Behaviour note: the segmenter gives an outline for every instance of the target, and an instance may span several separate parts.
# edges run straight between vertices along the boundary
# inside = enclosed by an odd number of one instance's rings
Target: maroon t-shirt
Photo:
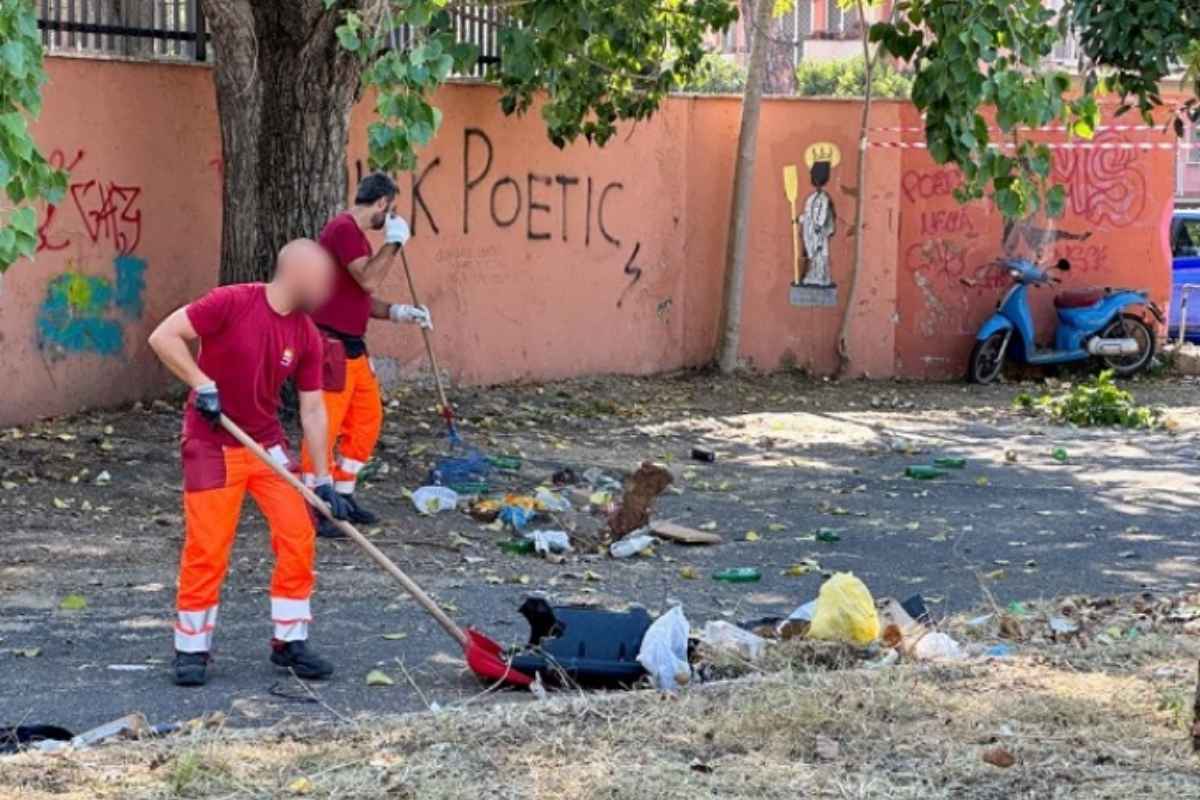
[[[364,290],[348,269],[349,264],[363,257],[371,257],[373,251],[370,242],[351,214],[347,212],[334,217],[319,234],[319,243],[333,255],[338,265],[334,287],[330,298],[313,316],[313,320],[319,325],[350,336],[361,337],[365,335],[372,308],[371,295]]]
[[[287,378],[294,376],[297,390],[303,392],[320,391],[322,374],[322,340],[312,320],[300,310],[282,316],[269,305],[264,284],[254,283],[219,287],[187,306],[186,315],[200,337],[199,368],[217,384],[224,413],[264,447],[285,443],[286,439],[277,415],[281,388]],[[194,392],[188,397],[183,436],[225,445],[237,444],[232,436],[222,429],[214,427],[194,409]]]

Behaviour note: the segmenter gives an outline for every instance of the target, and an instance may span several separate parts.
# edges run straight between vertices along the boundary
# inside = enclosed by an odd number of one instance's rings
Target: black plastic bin
[[[512,667],[528,674],[538,673],[546,683],[559,683],[563,673],[579,685],[613,687],[637,683],[646,673],[636,658],[644,636],[652,621],[645,608],[634,608],[627,612],[615,612],[576,606],[551,607],[543,598],[527,598],[519,610],[531,625],[530,650],[516,655],[512,660]]]

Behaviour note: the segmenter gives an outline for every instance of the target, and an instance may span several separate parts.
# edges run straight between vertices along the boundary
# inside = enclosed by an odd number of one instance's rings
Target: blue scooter
[[[1031,365],[1054,365],[1080,361],[1096,357],[1121,377],[1131,376],[1149,365],[1155,352],[1155,332],[1142,315],[1127,312],[1131,307],[1146,307],[1162,323],[1163,314],[1144,291],[1107,288],[1080,289],[1063,292],[1054,299],[1058,320],[1053,349],[1039,348],[1035,341],[1035,329],[1028,298],[1029,288],[1062,282],[1025,259],[1002,260],[999,265],[1008,271],[1014,283],[998,305],[998,310],[979,329],[969,363],[968,380],[982,384],[993,382],[1000,374],[1006,358]],[[1065,273],[1071,267],[1064,258],[1054,267]]]

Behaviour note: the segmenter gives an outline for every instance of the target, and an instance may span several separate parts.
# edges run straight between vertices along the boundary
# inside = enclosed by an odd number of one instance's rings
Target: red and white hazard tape
[[[1200,148],[1200,142],[1178,142],[1174,143],[1162,142],[1100,142],[1056,143],[1030,142],[1036,145],[1043,145],[1049,149],[1112,150],[1185,150]],[[866,143],[871,147],[905,149],[927,149],[928,145],[924,142],[907,142],[873,141]],[[990,143],[988,147],[1013,149],[1017,146],[1009,141],[1002,143]]]
[[[1158,125],[1101,125],[1093,129],[1099,132],[1105,131],[1120,132],[1141,132],[1164,131],[1166,127]],[[918,126],[903,126],[899,127],[880,127],[868,128],[868,132],[879,133],[924,133],[926,128]],[[1023,133],[1037,133],[1068,132],[1073,129],[1068,126],[1046,126],[1037,128],[1022,127],[1014,130]],[[988,130],[993,133],[1002,132],[999,128],[992,127]]]

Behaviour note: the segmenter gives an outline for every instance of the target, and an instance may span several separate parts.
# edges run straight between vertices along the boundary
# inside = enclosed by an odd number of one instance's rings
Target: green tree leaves
[[[738,16],[733,0],[532,0],[505,5],[499,35],[503,62],[489,74],[504,90],[500,106],[506,114],[523,113],[532,108],[540,91],[547,92],[540,111],[552,142],[561,147],[582,136],[601,145],[611,138],[619,121],[645,119],[657,109],[666,93],[701,69],[706,32],[726,29]],[[469,72],[478,58],[477,46],[456,41],[451,0],[388,0],[382,24],[372,31],[355,11],[345,12],[337,33],[342,46],[368,64],[364,83],[377,90],[377,119],[369,128],[371,168],[389,171],[414,169],[419,148],[430,142],[441,124],[441,114],[429,101],[434,90],[456,72]],[[404,50],[389,48],[390,34],[404,30],[412,35]],[[467,7],[466,14],[478,13],[477,7]]]
[[[939,163],[955,163],[965,176],[957,195],[964,202],[990,193],[998,208],[1008,217],[1023,217],[1043,209],[1052,215],[1061,213],[1066,195],[1051,186],[1049,150],[1018,135],[1022,128],[1037,128],[1058,120],[1070,126],[1074,136],[1090,140],[1099,122],[1099,108],[1089,91],[1074,101],[1064,99],[1072,84],[1067,74],[1046,65],[1055,45],[1066,32],[1071,8],[1058,17],[1039,0],[902,0],[894,24],[875,24],[870,34],[889,54],[913,64],[917,71],[911,98],[925,114],[926,136],[931,156]],[[995,107],[995,123],[1002,133],[1002,143],[991,140],[988,122],[979,110],[986,106]],[[1124,5],[1146,5],[1132,0]],[[1108,7],[1107,1],[1093,5]]]
[[[0,144],[0,185],[12,208],[0,212],[0,274],[22,256],[33,256],[37,245],[37,214],[29,204],[43,199],[56,203],[66,190],[66,175],[50,166],[35,146],[28,128],[27,117],[37,116],[41,109],[41,87],[45,80],[41,42],[36,21],[34,3],[25,0],[0,4]]]

